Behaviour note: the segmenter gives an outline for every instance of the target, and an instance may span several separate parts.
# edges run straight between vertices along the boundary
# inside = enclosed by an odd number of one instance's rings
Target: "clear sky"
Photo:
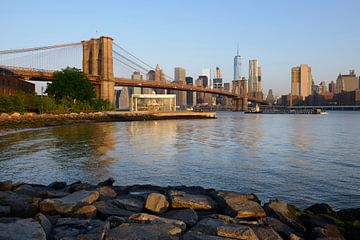
[[[224,81],[231,82],[233,74],[233,60],[238,43],[243,62],[242,73],[248,78],[248,59],[258,59],[262,67],[264,92],[273,87],[275,93],[284,94],[290,92],[290,75],[291,67],[304,63],[311,64],[315,82],[336,80],[338,73],[347,73],[349,69],[354,69],[360,74],[360,0],[259,0],[255,1],[241,0],[119,0],[115,1],[67,0],[55,1],[41,0],[13,0],[2,2],[0,18],[1,26],[0,49],[11,49],[80,41],[103,35],[111,36],[120,45],[152,65],[159,64],[169,75],[173,76],[173,67],[182,66],[187,70],[187,75],[197,77],[204,67],[214,69],[217,65],[222,69]]]

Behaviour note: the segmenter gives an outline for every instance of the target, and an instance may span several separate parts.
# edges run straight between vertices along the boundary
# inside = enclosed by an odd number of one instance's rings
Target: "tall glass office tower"
[[[237,54],[234,58],[234,79],[232,80],[241,80],[241,56],[239,54],[239,50],[237,47]]]

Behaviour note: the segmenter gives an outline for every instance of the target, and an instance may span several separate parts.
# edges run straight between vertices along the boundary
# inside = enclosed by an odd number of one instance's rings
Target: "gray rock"
[[[10,206],[11,210],[10,216],[26,218],[29,217],[33,217],[37,212],[38,207],[37,205],[37,201],[31,197],[22,194],[18,194],[14,192],[8,191],[0,191],[0,204],[6,206]]]
[[[183,221],[171,219],[166,218],[153,215],[144,213],[137,213],[135,214],[134,214],[129,217],[129,221],[132,222],[140,223],[159,222],[164,223],[171,224],[184,230],[186,229],[186,225]]]
[[[102,221],[98,220],[83,220],[75,218],[60,218],[55,226],[53,230],[53,240],[69,240],[76,239],[87,240],[104,239],[106,234],[109,229],[108,224]]]
[[[187,226],[187,227],[191,227],[195,225],[198,220],[198,216],[196,212],[192,209],[180,209],[176,210],[171,210],[163,214],[162,217],[179,220],[185,222]]]
[[[88,205],[81,207],[74,211],[75,212],[71,215],[74,216],[81,218],[95,219],[97,215],[97,208],[93,205]]]
[[[128,222],[128,218],[125,217],[111,216],[107,218],[106,221],[108,224],[110,228],[111,229],[116,227],[124,223],[127,223]]]
[[[290,226],[299,232],[303,233],[306,229],[298,219],[298,215],[302,213],[298,208],[283,201],[279,200],[271,200],[270,202],[265,204],[264,206],[265,212],[266,210],[267,215],[278,219],[282,222],[289,226]]]
[[[42,227],[36,220],[32,219],[20,219],[15,222],[11,223],[0,223],[0,239],[13,240],[46,240],[46,235]]]
[[[159,214],[166,212],[169,206],[169,203],[164,195],[159,193],[152,193],[150,194],[149,194],[146,200],[145,206],[145,210],[146,209],[154,213]]]
[[[109,200],[107,201],[101,201],[97,202],[94,204],[97,210],[97,215],[101,220],[105,220],[109,217],[112,216],[127,217],[135,213],[118,207],[114,202],[114,200]]]
[[[11,210],[10,206],[4,206],[0,205],[0,217],[9,216],[11,212]]]
[[[49,219],[44,215],[40,213],[38,213],[35,217],[35,218],[40,224],[44,230],[46,234],[46,236],[49,240],[50,238],[50,237],[52,230],[52,225]]]
[[[335,225],[328,225],[324,227],[316,227],[312,229],[311,230],[310,237],[308,238],[312,239],[316,239],[321,240],[319,239],[328,240],[340,240],[345,239]]]
[[[48,187],[53,189],[58,190],[65,188],[67,185],[67,183],[65,182],[52,182],[52,183],[48,185]]]
[[[99,183],[98,185],[99,187],[106,186],[112,186],[115,181],[113,178],[109,178],[104,181]]]
[[[233,217],[240,218],[252,218],[265,217],[266,215],[265,211],[262,208],[258,202],[259,202],[256,196],[252,194],[242,194],[234,192],[219,191],[216,194],[219,200],[221,207],[225,214]]]
[[[282,240],[281,236],[273,229],[269,227],[254,227],[252,228],[259,240]]]
[[[140,212],[143,210],[145,202],[144,198],[140,197],[142,196],[130,195],[119,195],[114,201],[114,202],[117,206],[126,210],[136,212]]]
[[[189,208],[197,210],[212,210],[216,208],[217,206],[216,202],[210,197],[206,195],[192,194],[187,193],[180,191],[169,191],[170,198],[171,204],[173,208]]]
[[[97,200],[100,194],[96,191],[90,191],[82,190],[77,192],[76,192],[66,196],[62,198],[51,199],[47,199],[43,200],[40,204],[40,210],[43,212],[53,212],[55,211],[62,214],[68,214],[72,213],[78,208],[91,204]]]
[[[285,224],[279,220],[275,218],[269,217],[267,217],[260,220],[260,224],[262,224],[265,226],[271,227],[273,229],[278,233],[279,233],[282,238],[287,239],[302,239],[302,233],[300,233],[291,227]]]
[[[12,182],[13,181],[3,181],[5,182],[0,182],[0,191],[8,191],[12,190],[13,185]]]
[[[201,232],[207,235],[211,235],[215,236],[232,238],[239,239],[256,240],[258,239],[253,230],[249,227],[244,225],[231,223],[227,223],[217,219],[210,218],[206,218],[201,220],[190,230],[197,232]]]
[[[65,189],[71,193],[77,192],[78,191],[85,190],[89,191],[96,190],[97,186],[87,183],[82,183],[81,181],[77,181],[79,182],[76,182],[72,184],[71,184],[65,188]]]

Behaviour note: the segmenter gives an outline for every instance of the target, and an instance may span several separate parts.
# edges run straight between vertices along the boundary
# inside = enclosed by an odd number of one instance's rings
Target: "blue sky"
[[[272,87],[277,94],[284,94],[290,92],[290,71],[291,67],[305,63],[311,64],[315,82],[336,80],[337,75],[354,68],[360,74],[360,1],[356,0],[272,0],[244,1],[238,0],[165,0],[77,1],[63,0],[61,1],[14,0],[1,2],[0,20],[2,27],[0,38],[0,49],[11,49],[80,41],[101,35],[111,36],[120,45],[152,65],[160,64],[171,77],[175,66],[185,67],[189,76],[197,77],[203,68],[215,69],[216,65],[222,69],[224,81],[231,82],[233,73],[233,59],[238,43],[243,62],[242,73],[248,78],[248,59],[258,59],[262,67],[264,91]]]

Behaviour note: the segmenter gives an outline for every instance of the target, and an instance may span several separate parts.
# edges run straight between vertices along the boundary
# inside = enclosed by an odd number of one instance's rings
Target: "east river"
[[[115,178],[117,185],[150,184],[163,186],[172,185],[199,185],[205,187],[257,194],[262,201],[277,198],[283,199],[300,207],[307,207],[314,203],[326,202],[336,209],[354,207],[360,207],[360,112],[329,112],[329,115],[249,115],[231,112],[220,112],[216,120],[180,120],[160,121],[96,123],[26,130],[0,135],[0,181],[7,180],[46,184],[58,180],[70,182],[80,180],[95,183],[110,177]]]

